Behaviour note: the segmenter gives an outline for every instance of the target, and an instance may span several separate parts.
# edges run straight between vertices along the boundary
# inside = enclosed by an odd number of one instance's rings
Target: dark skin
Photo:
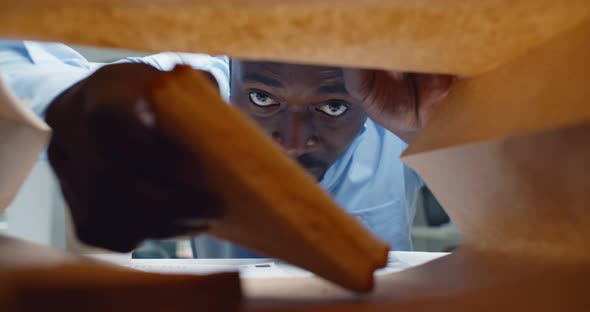
[[[322,178],[328,168],[343,155],[360,131],[367,118],[358,100],[350,95],[346,88],[342,69],[329,67],[296,65],[264,62],[233,61],[231,62],[231,86],[231,102],[251,118],[284,149],[288,156],[294,158],[312,175],[318,180]]]
[[[150,98],[146,95],[151,84],[162,72],[146,64],[119,64],[106,66],[67,90],[50,103],[46,113],[46,122],[54,129],[48,154],[72,213],[78,238],[87,244],[122,252],[130,251],[145,239],[172,237],[206,230],[207,220],[223,216],[223,201],[209,190],[207,183],[200,175],[199,164],[193,155],[162,132],[150,109]],[[358,134],[367,116],[409,142],[446,96],[454,77],[439,75],[412,76],[407,74],[377,71],[263,63],[232,62],[231,101],[251,117],[284,148],[288,156],[295,158],[317,179],[321,179],[327,168],[343,154]]]
[[[222,200],[208,190],[206,183],[200,177],[198,164],[186,149],[163,134],[149,118],[149,98],[144,97],[151,82],[163,72],[143,64],[120,64],[103,67],[88,78],[68,89],[53,101],[46,112],[46,122],[54,129],[48,152],[50,162],[58,178],[65,198],[71,211],[78,239],[88,244],[121,252],[129,252],[147,238],[163,238],[206,230],[204,220],[221,217],[223,210]]]

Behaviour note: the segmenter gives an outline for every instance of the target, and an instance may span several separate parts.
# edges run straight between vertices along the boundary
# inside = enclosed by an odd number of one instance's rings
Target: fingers
[[[89,124],[91,136],[95,141],[96,151],[114,174],[119,171],[119,175],[137,179],[137,183],[145,181],[147,186],[154,185],[154,191],[160,190],[164,192],[185,193],[205,201],[208,194],[201,192],[206,186],[203,179],[199,161],[190,151],[156,128],[146,127],[127,111],[114,111],[108,110],[95,112],[90,119]],[[221,203],[216,211],[202,211],[210,216],[221,216]],[[190,217],[196,217],[193,212]],[[182,206],[175,209],[180,211]]]
[[[415,129],[417,121],[417,99],[413,81],[405,74],[401,72],[377,70],[353,69],[344,69],[344,76],[347,89],[351,95],[357,99],[366,113],[371,119],[387,129],[399,135],[404,132]]]
[[[87,177],[91,181],[86,181],[88,188],[85,192],[73,192],[68,179],[62,179],[63,190],[70,207],[81,240],[92,245],[119,251],[129,251],[143,240],[149,238],[161,238],[175,236],[181,234],[192,233],[206,229],[206,223],[190,225],[182,222],[186,220],[209,220],[219,218],[223,202],[216,194],[205,188],[195,187],[189,190],[182,186],[177,186],[175,180],[150,180],[121,168],[113,166],[108,170],[100,172],[95,172]]]
[[[48,151],[50,160],[60,181],[64,195],[70,207],[79,238],[89,244],[119,251],[129,251],[146,238],[163,238],[206,229],[206,220],[218,218],[223,215],[223,201],[211,191],[202,177],[198,159],[185,148],[160,131],[151,113],[146,88],[161,72],[149,66],[141,64],[120,64],[104,67],[54,100],[47,112],[46,119],[55,132]]]
[[[456,77],[452,75],[436,74],[415,74],[417,92],[419,100],[419,107],[418,111],[421,125],[424,125],[430,118],[434,112],[444,100],[450,91],[453,83],[456,79]]]
[[[409,73],[405,72],[346,68],[343,73],[347,90],[360,104],[370,118],[408,143],[412,142],[418,132],[430,118],[433,113],[446,97],[455,79],[452,75],[429,74]]]
[[[360,102],[363,106],[369,110],[389,111],[393,110],[403,112],[412,111],[415,103],[413,90],[410,87],[407,75],[402,72],[379,70],[357,69],[344,69],[343,74],[347,91]]]

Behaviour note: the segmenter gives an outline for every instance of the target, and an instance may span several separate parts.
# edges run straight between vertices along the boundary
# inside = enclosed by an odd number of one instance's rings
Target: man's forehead
[[[326,79],[333,78],[342,78],[342,68],[336,67],[313,65],[295,64],[271,62],[259,61],[246,61],[232,60],[232,70],[237,70],[242,73],[249,72],[262,72],[279,76],[300,74],[307,75],[311,74],[321,76]]]

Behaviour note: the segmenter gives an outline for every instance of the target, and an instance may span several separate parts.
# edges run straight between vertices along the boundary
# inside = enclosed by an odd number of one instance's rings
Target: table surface
[[[309,272],[276,260],[268,258],[244,259],[132,259],[130,254],[93,254],[89,257],[130,268],[153,273],[188,274],[205,274],[218,272],[239,271],[242,278],[277,278],[300,277],[308,277],[313,276]],[[387,267],[376,272],[377,276],[396,272],[425,263],[448,254],[446,253],[420,252],[411,252],[393,251],[389,253],[389,259]]]

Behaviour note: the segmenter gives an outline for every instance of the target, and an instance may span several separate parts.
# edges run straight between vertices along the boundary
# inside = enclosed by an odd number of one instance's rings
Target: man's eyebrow
[[[279,81],[261,74],[254,72],[247,72],[243,75],[242,76],[242,80],[245,82],[252,82],[261,83],[268,86],[276,88],[284,88],[283,84]]]
[[[319,87],[316,91],[319,94],[340,94],[349,95],[348,91],[343,83],[338,83],[340,84],[328,85],[324,85]]]

